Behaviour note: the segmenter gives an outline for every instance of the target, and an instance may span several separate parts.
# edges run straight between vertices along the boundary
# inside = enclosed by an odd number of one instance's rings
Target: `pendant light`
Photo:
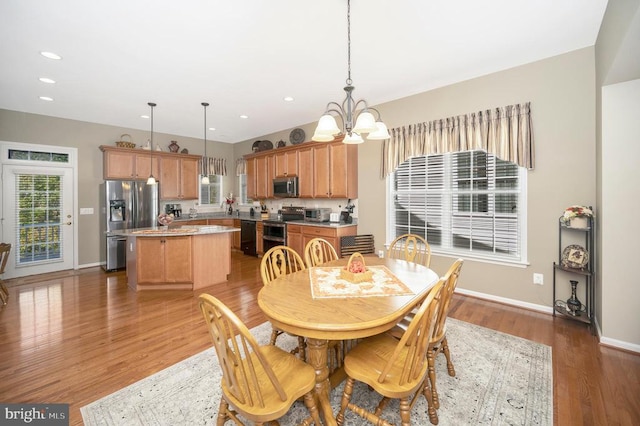
[[[153,149],[153,110],[156,105],[156,103],[149,102],[148,104],[151,108],[151,112],[150,116],[151,122],[150,143],[151,149]],[[153,175],[153,155],[150,156],[151,166],[150,175],[148,179],[147,180],[147,185],[155,185],[157,182]]]
[[[320,119],[311,140],[321,142],[333,141],[336,135],[344,134],[343,144],[357,144],[365,142],[360,134],[368,133],[367,140],[382,140],[390,138],[387,127],[382,121],[378,110],[368,106],[367,102],[363,99],[355,101],[352,96],[353,88],[351,76],[351,37],[350,14],[350,0],[347,0],[348,68],[348,73],[344,90],[347,96],[341,104],[334,102],[328,102],[324,113]],[[338,127],[334,115],[340,117],[343,125],[342,129]],[[377,120],[372,113],[373,111],[377,116]],[[359,105],[363,108],[358,111]]]
[[[210,184],[208,169],[207,145],[206,134],[207,130],[206,123],[206,109],[209,105],[209,103],[203,102],[201,104],[204,108],[204,155],[202,161],[202,173],[201,184],[207,185]]]

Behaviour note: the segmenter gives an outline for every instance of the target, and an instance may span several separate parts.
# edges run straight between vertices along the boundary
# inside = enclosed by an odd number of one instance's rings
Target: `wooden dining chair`
[[[429,377],[433,403],[434,406],[437,410],[440,406],[436,383],[435,358],[440,353],[444,353],[446,359],[448,374],[453,377],[456,373],[451,359],[450,352],[446,335],[446,321],[449,314],[451,300],[464,262],[463,259],[457,259],[451,266],[443,278],[444,282],[444,286],[441,295],[440,307],[435,325],[433,334],[430,340],[430,349],[428,353]]]
[[[415,234],[403,234],[394,239],[390,245],[387,254],[388,258],[405,260],[423,265],[430,268],[431,252],[431,248],[424,238]]]
[[[279,245],[271,248],[263,255],[260,268],[263,285],[269,285],[272,281],[281,276],[306,269],[304,262],[298,253],[293,249],[287,246]],[[305,352],[306,348],[306,344],[303,336],[295,336],[298,340],[298,347],[291,352],[298,355],[304,361],[306,358]],[[275,346],[277,337],[284,332],[273,326],[270,343]]]
[[[312,238],[306,245],[304,251],[304,255],[306,266],[309,268],[331,261],[336,260],[339,258],[335,248],[326,240],[322,238]]]
[[[0,276],[4,273],[5,269],[9,256],[11,248],[11,244],[7,243],[0,243]],[[9,293],[7,288],[0,277],[0,298],[2,302],[3,306],[7,304],[7,301],[9,297]]]
[[[344,415],[347,408],[373,424],[386,424],[381,416],[390,399],[400,399],[400,414],[402,425],[411,425],[410,412],[413,398],[417,392],[422,391],[428,401],[430,415],[438,416],[431,402],[432,394],[429,389],[427,354],[429,343],[436,321],[440,297],[445,281],[441,278],[423,300],[409,327],[400,340],[396,339],[387,332],[363,339],[345,356],[344,367],[347,378],[342,397],[340,410],[336,418],[338,426],[344,423]],[[356,381],[363,382],[383,397],[373,412],[351,402],[353,388]]]
[[[302,397],[314,423],[319,426],[321,422],[314,395],[316,381],[314,368],[291,354],[273,345],[260,346],[244,323],[227,307],[216,298],[208,294],[201,294],[199,298],[199,305],[212,338],[222,373],[221,387],[222,392],[217,419],[217,425],[222,426],[229,418],[237,424],[243,424],[238,415],[259,425],[276,420],[286,414],[297,399]]]

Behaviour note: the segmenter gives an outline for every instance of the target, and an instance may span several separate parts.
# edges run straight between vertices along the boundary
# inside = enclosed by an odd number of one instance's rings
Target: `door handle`
[[[66,225],[70,225],[73,223],[70,221],[66,223]]]

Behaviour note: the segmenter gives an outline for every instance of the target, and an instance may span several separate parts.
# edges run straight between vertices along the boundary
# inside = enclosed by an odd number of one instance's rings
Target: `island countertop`
[[[120,235],[128,237],[147,237],[172,236],[201,235],[218,234],[223,233],[240,232],[240,228],[218,225],[183,225],[185,226],[169,227],[159,226],[144,228],[138,228],[126,230],[113,231],[110,235]]]

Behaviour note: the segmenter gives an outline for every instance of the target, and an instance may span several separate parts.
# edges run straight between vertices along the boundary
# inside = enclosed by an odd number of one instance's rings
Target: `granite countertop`
[[[174,236],[187,235],[203,235],[221,233],[240,232],[239,228],[215,225],[188,225],[184,226],[179,226],[165,227],[161,226],[145,228],[140,228],[125,230],[113,231],[111,235],[118,235],[138,237]]]
[[[218,213],[204,213],[198,214],[195,218],[191,218],[187,215],[184,215],[174,220],[172,226],[178,225],[182,222],[186,222],[191,220],[214,219],[234,219],[254,221],[259,222],[267,220],[277,221],[277,215],[272,213],[268,219],[262,219],[260,213],[256,212],[254,216],[250,216],[249,212],[242,212],[238,216],[234,211],[234,214],[230,215],[225,212],[220,212]],[[338,222],[309,222],[302,220],[287,221],[286,223],[304,226],[315,226],[335,228],[347,227],[352,226],[356,226],[358,221],[357,218],[353,218],[352,223]]]

